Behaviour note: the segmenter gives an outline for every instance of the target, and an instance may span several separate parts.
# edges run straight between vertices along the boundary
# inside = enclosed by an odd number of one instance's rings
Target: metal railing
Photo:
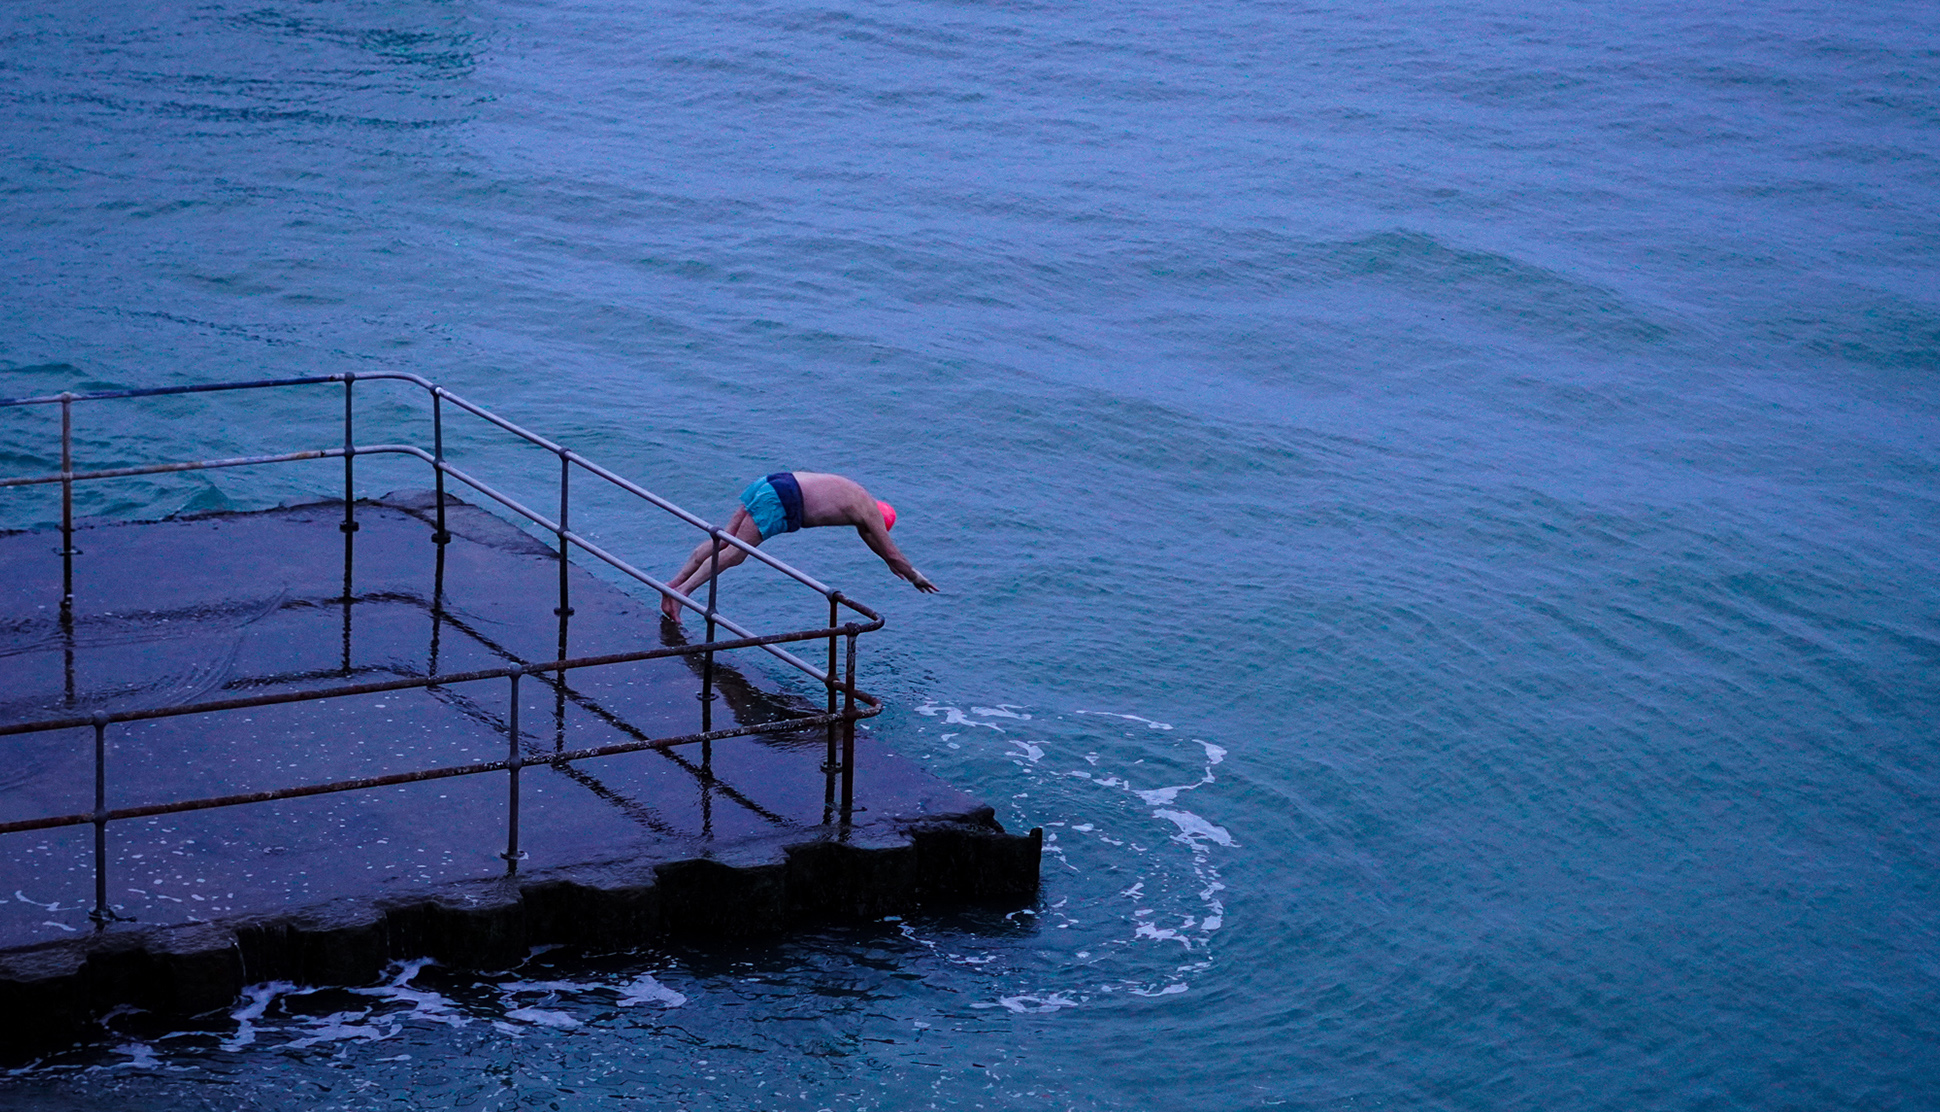
[[[517,661],[504,667],[110,712],[105,711],[0,725],[0,736],[93,727],[95,787],[93,811],[0,823],[0,834],[83,825],[94,826],[95,906],[88,916],[100,926],[120,918],[108,904],[107,825],[117,821],[498,772],[508,773],[505,858],[509,873],[524,856],[519,849],[520,770],[527,765],[570,766],[573,762],[645,750],[701,744],[703,776],[711,778],[711,742],[730,738],[822,727],[826,733],[824,821],[850,825],[854,806],[855,722],[881,712],[881,701],[856,687],[857,639],[885,624],[879,613],[598,464],[415,375],[396,371],[1,399],[0,409],[58,404],[61,415],[61,469],[58,473],[0,479],[0,489],[60,483],[63,575],[60,615],[66,629],[73,628],[74,486],[77,482],[332,458],[344,461],[344,539],[345,675],[350,674],[348,650],[356,507],[355,460],[362,455],[403,454],[431,465],[435,486],[434,541],[442,574],[444,546],[453,539],[446,522],[446,478],[455,479],[554,536],[558,546],[559,657],[541,662]],[[412,689],[446,688],[497,679],[508,681],[507,758],[259,791],[112,809],[107,807],[106,730],[115,724]],[[252,456],[75,471],[73,448],[73,408],[76,403],[336,383],[343,386],[343,447]],[[575,468],[637,498],[712,536],[714,562],[729,544],[827,599],[827,626],[760,635],[717,610],[718,576],[710,577],[705,602],[680,593],[572,529],[569,512]],[[563,702],[569,671],[679,656],[701,656],[700,731],[662,738],[635,736],[632,741],[528,756],[521,749],[519,687],[522,676],[552,674]],[[703,616],[705,641],[576,658],[566,656],[570,600],[567,559],[573,547]],[[445,459],[444,406],[446,402],[558,457],[560,470],[557,518],[547,517]],[[720,729],[713,727],[716,652],[760,648],[823,686],[827,703],[822,713]],[[372,380],[401,381],[425,390],[431,402],[432,450],[408,444],[356,445],[354,384]],[[780,646],[826,640],[828,665],[822,669]],[[844,606],[864,620],[841,622]],[[71,662],[68,699],[74,699]],[[736,636],[717,641],[720,629]]]

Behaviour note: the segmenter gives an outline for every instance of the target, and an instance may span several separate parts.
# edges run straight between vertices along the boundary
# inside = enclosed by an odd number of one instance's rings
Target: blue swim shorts
[[[802,526],[802,498],[800,488],[792,473],[778,472],[754,481],[741,493],[740,500],[759,530],[763,541],[783,533],[798,531]]]

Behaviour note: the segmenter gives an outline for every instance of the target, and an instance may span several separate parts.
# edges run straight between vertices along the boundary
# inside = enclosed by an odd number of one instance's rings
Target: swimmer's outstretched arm
[[[924,593],[937,593],[940,589],[913,567],[879,524],[872,521],[857,524],[857,532],[869,547],[887,564],[893,573],[909,582]]]

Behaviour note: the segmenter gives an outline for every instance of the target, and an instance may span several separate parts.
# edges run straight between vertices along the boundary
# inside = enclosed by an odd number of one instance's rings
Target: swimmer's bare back
[[[802,527],[850,525],[894,573],[925,593],[937,592],[938,588],[914,568],[891,539],[878,502],[864,487],[849,478],[835,474],[798,471],[793,473],[802,495]]]
[[[875,499],[864,487],[847,477],[835,474],[798,471],[793,474],[802,495],[802,527],[846,525],[862,526],[872,517],[878,524],[882,521]]]
[[[892,572],[927,594],[940,590],[911,564],[889,536],[890,522],[886,522],[878,502],[862,485],[838,474],[797,471],[792,473],[801,494],[801,528],[851,525],[866,544],[886,563]],[[711,552],[712,542],[703,540],[669,585],[690,596],[715,573],[738,564],[746,557],[740,550],[731,548],[717,556]],[[763,540],[744,507],[737,506],[728,523],[728,531],[757,547]],[[663,599],[663,613],[677,621],[681,605],[670,595]]]

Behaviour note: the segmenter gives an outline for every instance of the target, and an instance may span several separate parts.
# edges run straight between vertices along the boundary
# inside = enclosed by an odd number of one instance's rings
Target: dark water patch
[[[1498,68],[1464,75],[1461,79],[1447,82],[1448,90],[1470,103],[1493,106],[1532,107],[1551,110],[1566,109],[1572,112],[1580,111],[1583,103],[1580,91],[1590,84],[1589,80],[1576,74]]]
[[[1339,245],[1322,257],[1342,277],[1377,276],[1436,300],[1448,298],[1470,310],[1526,328],[1608,346],[1630,347],[1658,342],[1671,335],[1670,329],[1643,316],[1609,291],[1590,287],[1537,267],[1489,252],[1457,250],[1419,233],[1397,232]]]
[[[899,23],[865,17],[851,12],[825,10],[806,20],[784,18],[775,25],[783,31],[807,32],[813,37],[833,37],[844,41],[888,48],[893,51],[931,60],[963,60],[966,53],[950,48],[963,39],[961,35],[918,24]]]
[[[233,27],[272,31],[282,39],[325,43],[374,55],[392,63],[421,67],[432,77],[459,77],[468,75],[476,64],[478,52],[466,48],[479,42],[479,34],[448,30],[427,31],[379,27],[359,27],[346,23],[332,23],[266,8],[222,17],[222,21]]]
[[[1928,306],[1896,298],[1869,305],[1842,307],[1835,315],[1791,318],[1772,326],[1779,339],[1790,342],[1810,355],[1826,357],[1887,371],[1928,371],[1940,366],[1940,313]]]

